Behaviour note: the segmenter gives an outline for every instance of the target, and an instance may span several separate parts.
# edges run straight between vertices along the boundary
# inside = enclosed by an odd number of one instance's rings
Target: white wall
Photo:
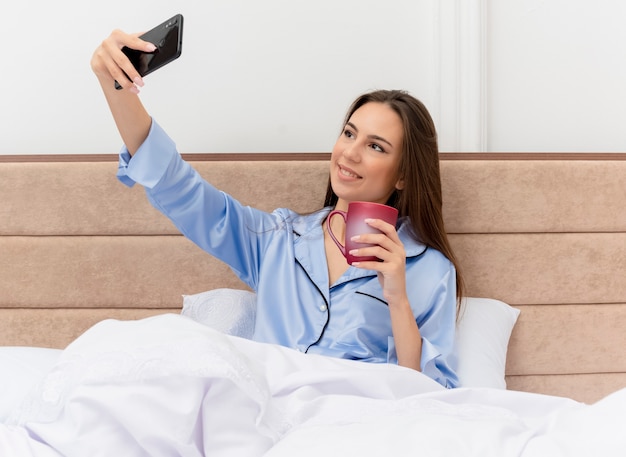
[[[1,153],[117,153],[120,143],[99,88],[88,64],[96,45],[116,27],[129,31],[144,31],[180,11],[185,17],[183,53],[180,59],[148,77],[141,97],[149,110],[176,140],[181,152],[329,151],[341,126],[342,117],[349,103],[361,92],[380,87],[406,88],[428,101],[432,84],[430,42],[432,38],[430,3],[407,0],[365,0],[297,0],[125,1],[88,2],[80,0],[17,0],[2,3],[0,16],[14,18],[1,27],[2,42],[13,44],[5,48],[2,71],[0,121],[2,128]],[[416,50],[425,43],[426,54]]]
[[[442,151],[625,151],[624,122],[626,118],[626,32],[621,24],[626,12],[623,0],[532,0],[315,0],[213,0],[209,1],[115,0],[95,3],[76,0],[13,0],[0,4],[2,55],[0,78],[0,154],[109,153],[119,150],[120,141],[88,62],[95,47],[115,27],[128,31],[145,31],[178,11],[185,15],[183,57],[148,77],[141,96],[149,110],[176,140],[181,152],[329,152],[348,104],[361,92],[376,88],[404,88],[426,102],[439,128]]]
[[[626,2],[622,0],[490,0],[488,8],[488,109],[489,125],[487,142],[491,151],[598,151],[609,152],[626,151],[626,14]]]

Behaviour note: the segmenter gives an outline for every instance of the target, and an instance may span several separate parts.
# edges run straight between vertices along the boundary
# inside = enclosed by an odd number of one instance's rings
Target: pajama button
[[[321,312],[325,312],[327,309],[327,305],[323,304],[325,305],[321,305],[319,308],[319,309]]]

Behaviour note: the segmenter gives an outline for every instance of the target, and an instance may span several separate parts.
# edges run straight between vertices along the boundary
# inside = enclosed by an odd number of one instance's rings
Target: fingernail
[[[133,84],[133,86],[129,88],[130,92],[137,95],[140,93],[139,89],[135,86]]]
[[[157,48],[154,44],[150,43],[149,42],[146,46],[147,53],[148,52],[154,52]]]
[[[351,250],[350,249],[349,254],[355,256],[357,254],[358,250],[354,249],[355,250]]]
[[[356,236],[351,237],[351,241],[359,241],[361,236],[359,235],[354,235]]]
[[[365,224],[366,223],[369,223],[374,221],[375,220],[371,218],[368,218],[364,219]]]
[[[133,81],[134,83],[139,86],[142,87],[144,86],[144,83],[141,77],[138,76],[133,79]]]

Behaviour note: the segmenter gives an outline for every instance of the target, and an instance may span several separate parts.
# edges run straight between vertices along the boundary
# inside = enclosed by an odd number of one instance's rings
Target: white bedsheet
[[[102,321],[70,345],[61,355],[56,365],[6,423],[0,425],[0,456],[41,457],[76,456],[239,456],[250,457],[380,455],[477,456],[551,456],[626,455],[626,389],[590,406],[562,398],[491,389],[446,389],[419,373],[402,367],[364,363],[303,354],[289,349],[225,335],[180,315],[166,315],[137,321]]]

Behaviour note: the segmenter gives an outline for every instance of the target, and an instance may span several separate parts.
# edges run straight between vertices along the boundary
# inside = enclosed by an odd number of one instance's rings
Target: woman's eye
[[[385,152],[385,150],[379,145],[375,143],[374,143],[371,145],[372,149],[373,149],[379,152]]]
[[[344,130],[344,136],[346,136],[348,138],[353,138],[354,136],[354,134],[349,130]]]

